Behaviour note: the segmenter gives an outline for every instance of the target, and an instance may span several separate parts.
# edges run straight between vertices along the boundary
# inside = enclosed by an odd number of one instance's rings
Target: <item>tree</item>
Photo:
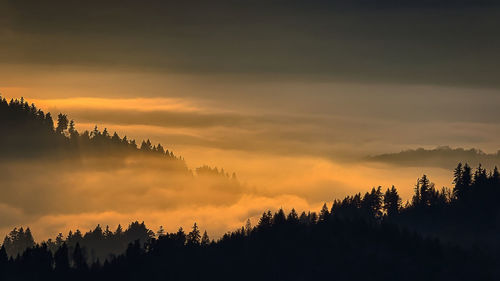
[[[182,227],[180,227],[175,235],[174,234],[175,239],[179,245],[184,245],[186,241],[186,235]]]
[[[325,202],[320,211],[319,218],[320,223],[321,222],[325,222],[329,220],[329,218],[330,214],[327,206]]]
[[[420,179],[417,179],[417,182],[414,188],[414,194],[412,198],[412,206],[415,207],[419,207],[421,204],[421,194],[420,183]]]
[[[54,125],[53,120],[51,116],[50,112],[45,115],[45,117],[44,124],[49,131],[52,132],[54,131]]]
[[[463,168],[462,177],[462,183],[466,189],[466,190],[471,186],[472,182],[472,170],[470,166],[466,163]]]
[[[263,213],[260,219],[259,218],[258,228],[262,229],[270,227],[272,224],[272,215],[270,211],[268,209],[268,211]]]
[[[490,176],[491,182],[491,183],[493,186],[497,186],[500,185],[500,174],[498,169],[497,166],[495,166],[492,175]]]
[[[164,153],[165,155],[165,151],[162,145],[159,143],[156,147],[155,151],[163,155]]]
[[[105,230],[103,234],[105,239],[112,239],[113,237],[113,232],[110,230],[108,225],[107,224]]]
[[[144,141],[141,144],[140,150],[149,152],[150,151],[152,150],[152,145],[149,139],[147,139],[147,141],[142,140]]]
[[[165,235],[165,231],[163,227],[163,226],[160,225],[160,226],[157,232],[157,237],[161,237]]]
[[[381,216],[382,202],[382,193],[380,185],[377,189],[373,188],[370,192],[365,194],[361,203],[361,207],[364,214],[369,216],[367,217],[370,218],[378,218]]]
[[[58,116],[57,126],[56,129],[56,133],[61,134],[63,134],[65,130],[67,130],[69,122],[67,116],[67,115],[60,113]]]
[[[24,233],[23,241],[24,245],[23,244],[24,248],[31,248],[35,246],[34,238],[33,237],[30,228],[28,227]]]
[[[435,190],[434,189],[434,184],[430,182],[430,181],[427,176],[427,175],[424,174],[420,180],[420,200],[421,205],[425,206],[429,206],[431,203],[431,197]]]
[[[60,248],[58,247],[61,247],[64,242],[63,234],[61,233],[59,233],[56,238],[55,240],[56,246],[56,247]]]
[[[203,235],[201,239],[201,245],[204,246],[208,246],[210,244],[210,240],[209,237],[207,233],[207,231],[204,231]]]
[[[110,139],[111,138],[107,129],[108,128],[104,128],[103,132],[102,133],[102,137],[106,139]]]
[[[117,229],[115,231],[114,235],[117,236],[122,236],[123,234],[123,229],[121,225],[122,224],[118,224]]]
[[[487,182],[488,178],[486,169],[482,168],[482,166],[483,165],[479,164],[473,176],[473,185],[477,188],[481,188],[485,186]]]
[[[186,238],[188,244],[191,245],[199,245],[201,237],[200,232],[196,223],[197,222],[195,222],[192,228],[192,231],[188,233],[187,237]]]
[[[401,199],[396,189],[393,185],[390,189],[388,188],[384,195],[383,203],[383,207],[389,217],[393,216],[398,214],[401,206]]]
[[[115,131],[113,135],[111,138],[111,139],[113,143],[117,144],[121,143],[121,140],[119,136]]]
[[[251,222],[250,219],[247,219],[245,226],[245,235],[249,236],[251,234],[252,228]]]
[[[463,168],[460,162],[454,170],[454,178],[453,182],[455,185],[453,189],[453,193],[455,200],[462,201],[466,199],[472,182],[472,174],[470,166],[466,163]]]
[[[77,139],[79,135],[77,130],[75,129],[75,125],[73,120],[71,120],[69,124],[68,132],[69,134],[70,139],[75,140]]]
[[[273,220],[273,224],[276,225],[281,225],[285,223],[286,221],[286,216],[282,208],[280,208],[274,215]]]
[[[454,169],[453,176],[453,181],[454,185],[453,192],[454,197],[458,200],[458,199],[462,198],[464,192],[463,187],[463,182],[462,178],[463,170],[462,163],[458,163],[457,167]]]
[[[288,215],[287,218],[287,222],[290,223],[295,224],[299,222],[299,218],[297,213],[293,207],[291,211]]]
[[[90,132],[90,136],[93,137],[91,138],[97,140],[99,136],[100,138],[101,134],[101,133],[98,128],[96,124],[95,126],[91,133]]]

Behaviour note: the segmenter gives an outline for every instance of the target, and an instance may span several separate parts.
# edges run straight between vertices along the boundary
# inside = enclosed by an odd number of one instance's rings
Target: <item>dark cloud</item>
[[[308,79],[410,83],[464,84],[488,87],[499,87],[497,66],[499,61],[500,37],[500,12],[499,5],[492,1],[391,1],[244,1],[228,0],[206,1],[9,1],[3,0],[3,16],[0,63],[17,63],[72,65],[89,65],[188,73],[244,73],[258,76],[299,75]]]

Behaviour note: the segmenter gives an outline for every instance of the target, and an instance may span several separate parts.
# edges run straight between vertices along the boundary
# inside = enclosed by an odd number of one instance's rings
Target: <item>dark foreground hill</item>
[[[468,251],[442,243],[435,239],[425,239],[387,224],[374,225],[361,220],[340,220],[330,217],[312,221],[310,216],[300,218],[294,212],[287,216],[281,211],[272,216],[264,215],[256,228],[239,230],[224,236],[219,242],[209,242],[206,238],[200,239],[200,234],[196,228],[186,235],[182,230],[176,233],[166,234],[152,240],[143,247],[138,242],[130,244],[125,254],[100,263],[87,264],[79,245],[70,254],[65,244],[53,254],[43,245],[28,250],[19,258],[8,260],[3,249],[0,253],[0,272],[2,280],[324,280],[497,280],[496,270],[491,258],[486,254],[476,251]]]

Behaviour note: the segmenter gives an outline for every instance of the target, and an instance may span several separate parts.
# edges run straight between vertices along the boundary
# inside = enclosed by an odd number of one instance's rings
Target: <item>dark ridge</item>
[[[441,146],[434,149],[426,149],[422,148],[405,150],[397,153],[389,153],[366,157],[366,160],[373,162],[378,162],[391,164],[400,166],[427,167],[438,167],[448,169],[453,169],[458,162],[467,162],[471,165],[476,166],[481,163],[484,166],[493,168],[495,166],[500,164],[500,152],[489,154],[474,148],[469,149],[459,148],[451,148],[448,146]]]

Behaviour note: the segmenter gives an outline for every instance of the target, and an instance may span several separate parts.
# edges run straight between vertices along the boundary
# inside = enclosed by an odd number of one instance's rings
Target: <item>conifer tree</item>
[[[209,237],[207,233],[207,231],[204,231],[203,235],[201,239],[201,245],[204,246],[208,246],[210,244],[210,240]]]
[[[192,231],[187,234],[186,240],[189,245],[199,245],[200,243],[201,236],[196,222],[195,222],[192,228]]]

